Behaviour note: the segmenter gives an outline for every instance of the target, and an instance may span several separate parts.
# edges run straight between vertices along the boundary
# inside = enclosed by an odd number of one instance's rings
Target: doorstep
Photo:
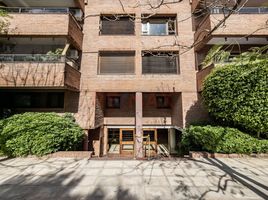
[[[268,158],[268,154],[263,153],[261,154],[230,154],[216,153],[202,152],[190,151],[189,153],[189,157],[192,158],[244,158],[249,157],[264,158]]]

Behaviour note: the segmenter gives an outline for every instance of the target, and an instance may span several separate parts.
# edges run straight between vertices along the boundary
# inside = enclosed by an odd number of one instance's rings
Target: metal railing
[[[52,14],[52,13],[56,14],[61,13],[59,14],[65,13],[69,13],[70,11],[70,9],[68,8],[36,8],[20,7],[1,7],[2,10],[4,10],[9,13],[23,13],[40,14]]]
[[[76,69],[79,69],[79,66],[74,60],[63,55],[56,55],[38,54],[0,54],[0,62],[28,62],[47,63],[66,63],[70,66]]]
[[[244,7],[239,9],[234,12],[236,14],[268,14],[268,7]],[[211,14],[221,14],[230,12],[231,10],[227,8],[221,9],[223,8],[211,8],[210,11]]]

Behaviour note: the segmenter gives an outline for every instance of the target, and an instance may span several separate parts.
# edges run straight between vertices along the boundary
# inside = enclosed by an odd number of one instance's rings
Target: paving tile
[[[143,179],[146,186],[169,186],[169,182],[167,181],[166,177],[158,177],[148,176],[144,176]]]
[[[120,176],[121,185],[128,186],[142,186],[145,182],[141,176],[122,176],[121,178]]]
[[[121,174],[124,176],[141,176],[143,174],[142,169],[130,168],[123,168]]]
[[[164,172],[163,169],[159,168],[157,169],[153,168],[155,169],[147,169],[143,170],[143,175],[146,176],[164,176]]]
[[[120,168],[105,168],[100,171],[100,176],[118,176],[122,174],[122,169]]]
[[[98,177],[97,178],[95,185],[108,186],[120,186],[120,179],[117,177],[108,177],[110,176],[104,177],[102,176],[101,178],[100,176]]]
[[[147,200],[163,200],[161,199],[169,200],[173,199],[172,192],[171,194],[171,189],[168,187],[167,187],[145,186],[145,195]]]

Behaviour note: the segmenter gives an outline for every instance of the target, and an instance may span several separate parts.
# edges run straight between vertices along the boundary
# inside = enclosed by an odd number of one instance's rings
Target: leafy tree
[[[263,134],[267,138],[268,128],[268,58],[267,54],[263,54],[267,51],[267,46],[260,48],[253,48],[250,52],[246,52],[236,57],[231,59],[229,63],[222,64],[216,62],[214,71],[204,80],[204,89],[202,94],[206,105],[210,114],[220,121],[228,124],[229,125],[233,125],[244,129],[251,133]]]
[[[10,17],[7,12],[3,9],[0,8],[0,34],[4,34],[8,32],[8,28],[10,24],[7,19],[7,18],[11,18]]]
[[[19,156],[36,155],[40,156],[54,152],[58,151],[77,150],[81,147],[81,143],[83,139],[83,132],[81,128],[75,123],[73,118],[69,115],[62,117],[54,113],[25,113],[23,114],[18,114],[8,118],[0,121],[0,149],[5,155],[12,156]]]

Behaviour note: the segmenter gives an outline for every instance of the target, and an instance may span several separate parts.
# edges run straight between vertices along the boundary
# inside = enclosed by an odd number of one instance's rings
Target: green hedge
[[[40,156],[54,152],[58,151],[75,150],[80,149],[83,138],[83,132],[81,128],[76,124],[72,118],[68,115],[62,117],[54,113],[25,113],[23,114],[18,114],[8,118],[0,121],[0,149],[5,155],[14,157],[19,156],[36,155]]]
[[[264,138],[268,136],[268,68],[268,57],[260,59],[253,57],[252,60],[244,60],[248,58],[246,53],[239,59],[233,60],[230,64],[222,66],[216,66],[215,70],[204,80],[204,89],[202,93],[206,105],[210,114],[222,123],[224,123],[229,126],[234,126],[242,128],[250,133],[258,134],[262,134]]]
[[[239,153],[243,154],[258,153],[268,153],[268,140],[259,140],[234,128],[206,125],[208,126],[191,126],[184,131],[182,139],[182,144],[186,151],[206,151],[216,153]]]

